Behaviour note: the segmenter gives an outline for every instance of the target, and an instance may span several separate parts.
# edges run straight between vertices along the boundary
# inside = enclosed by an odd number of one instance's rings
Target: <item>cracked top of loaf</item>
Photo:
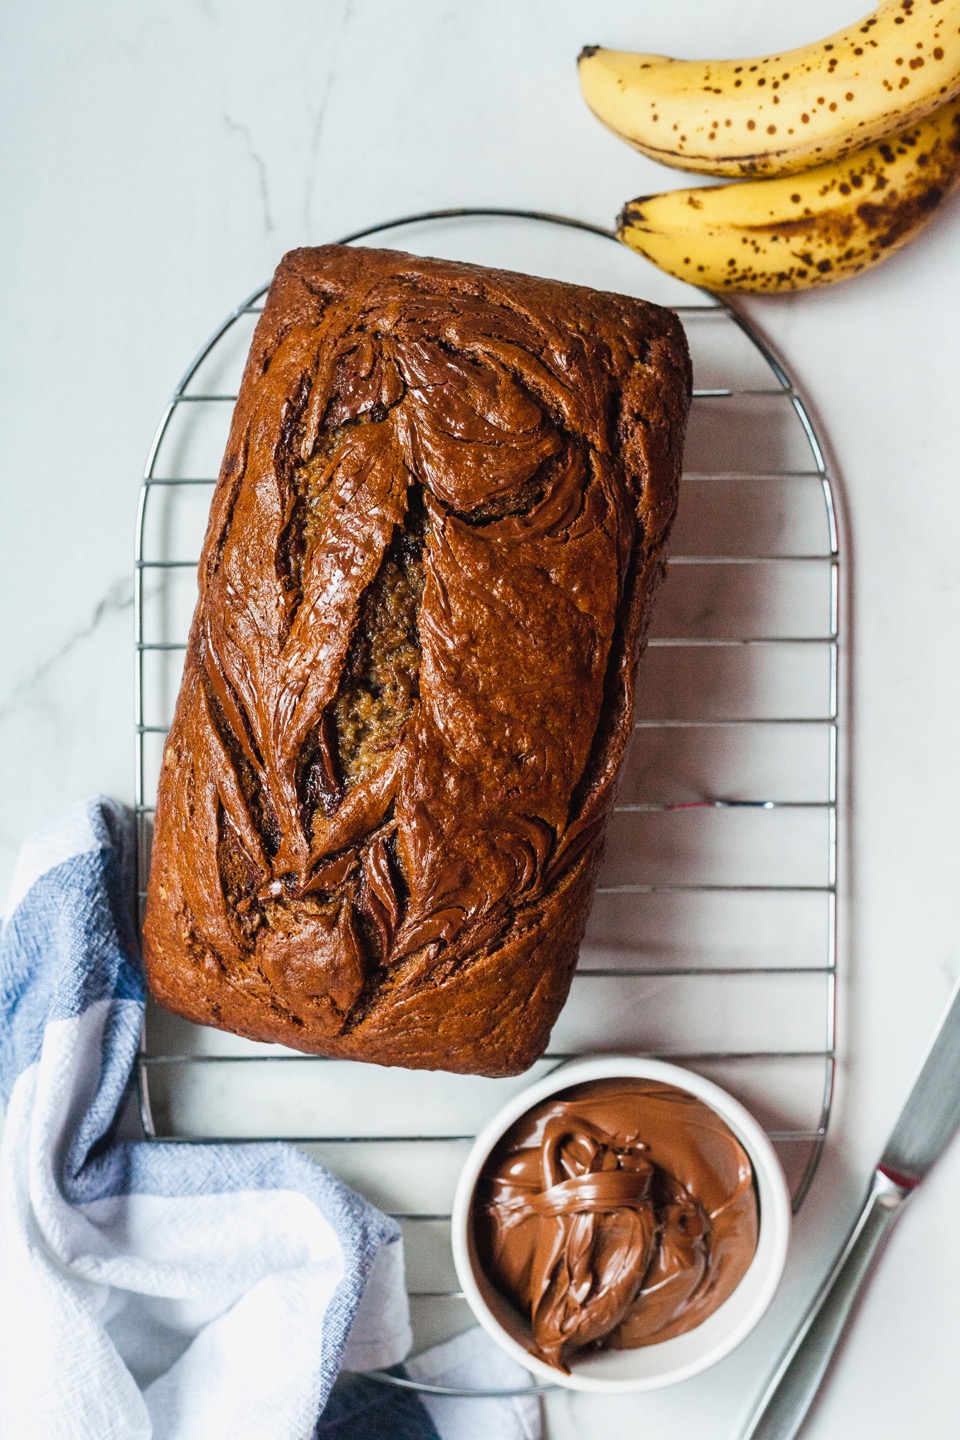
[[[147,974],[159,1000],[189,1018],[310,1051],[402,1065],[492,1074],[518,1073],[542,1052],[572,978],[632,717],[635,673],[676,502],[691,375],[678,319],[652,304],[553,281],[387,251],[330,246],[290,252],[277,269],[247,362],[199,566],[199,598],[160,782],[145,932]]]

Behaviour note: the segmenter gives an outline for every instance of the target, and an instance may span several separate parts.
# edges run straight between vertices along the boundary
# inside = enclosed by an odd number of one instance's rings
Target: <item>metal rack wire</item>
[[[840,549],[833,487],[811,415],[787,370],[743,317],[716,299],[684,287],[676,308],[692,340],[696,387],[681,520],[646,659],[626,778],[574,990],[538,1073],[581,1053],[623,1048],[657,1054],[711,1074],[758,1111],[784,1161],[798,1210],[815,1174],[825,1140],[834,1085],[837,943]],[[448,1208],[430,1197],[447,1194],[473,1133],[504,1097],[501,1082],[448,1083],[441,1113],[410,1134],[402,1118],[425,1092],[397,1083],[398,1072],[328,1061],[222,1035],[149,1011],[138,1072],[145,1133],[189,1142],[283,1134],[336,1167],[404,1224],[415,1305],[446,1309],[441,1322],[415,1324],[425,1342],[468,1322],[446,1262]],[[230,314],[188,367],[163,414],[145,466],[137,521],[134,596],[136,647],[135,702],[139,892],[143,902],[156,774],[182,662],[198,546],[250,326],[261,311],[264,285]],[[457,209],[406,217],[345,236],[342,243],[397,235],[437,254],[461,225],[539,227],[587,246],[576,262],[604,270],[612,233],[573,219],[527,211]],[[371,1097],[371,1111],[391,1122],[343,1134],[330,1123],[315,1082],[322,1073],[325,1090],[343,1083]],[[433,1153],[427,1199],[406,1194],[404,1175],[424,1149]],[[281,1120],[259,1128],[266,1090]],[[206,464],[197,464],[197,435],[207,430]],[[650,290],[649,273],[638,269],[632,282]],[[373,1169],[356,1157],[377,1154]]]

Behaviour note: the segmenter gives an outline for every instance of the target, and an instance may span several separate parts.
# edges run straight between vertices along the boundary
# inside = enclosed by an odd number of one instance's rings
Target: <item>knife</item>
[[[741,1440],[795,1440],[817,1392],[877,1253],[911,1195],[960,1125],[960,985],[958,981],[872,1178],[863,1207],[832,1268],[812,1302],[741,1435]]]

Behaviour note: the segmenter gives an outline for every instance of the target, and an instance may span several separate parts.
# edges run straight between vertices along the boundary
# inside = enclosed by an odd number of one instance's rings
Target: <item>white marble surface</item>
[[[680,53],[745,53],[798,43],[857,17],[864,0],[809,0],[802,6],[684,0],[662,7],[630,0],[276,0],[158,0],[135,6],[116,0],[8,0],[0,20],[0,256],[0,366],[0,594],[2,598],[0,883],[5,883],[20,836],[74,798],[101,789],[129,799],[132,792],[130,558],[138,476],[161,407],[190,355],[227,310],[269,275],[282,250],[414,209],[462,203],[545,207],[607,224],[627,197],[684,182],[632,153],[594,123],[579,100],[572,61],[584,41]],[[712,1373],[675,1391],[631,1401],[557,1398],[547,1405],[552,1440],[638,1434],[666,1425],[674,1440],[728,1438],[838,1241],[960,964],[960,505],[955,434],[960,358],[960,301],[956,284],[960,199],[954,196],[919,243],[875,273],[815,295],[750,302],[746,307],[795,368],[829,437],[846,496],[848,734],[840,1087],[827,1160],[800,1218],[786,1285],[768,1321],[738,1353]],[[957,1145],[903,1220],[808,1430],[811,1440],[923,1433],[928,1440],[954,1440],[960,1411],[954,1340],[960,1328],[960,1272],[952,1204],[960,1179]]]

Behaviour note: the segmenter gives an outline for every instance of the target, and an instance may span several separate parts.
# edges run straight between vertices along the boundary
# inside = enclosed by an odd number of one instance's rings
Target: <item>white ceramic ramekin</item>
[[[791,1219],[790,1197],[781,1166],[765,1133],[743,1106],[714,1083],[672,1064],[627,1056],[609,1056],[572,1061],[513,1098],[491,1121],[476,1139],[459,1180],[452,1213],[453,1254],[460,1285],[478,1321],[497,1343],[539,1379],[575,1390],[606,1393],[640,1392],[660,1388],[694,1376],[727,1355],[754,1328],[773,1298],[784,1269]],[[567,1375],[533,1356],[503,1323],[509,1315],[516,1332],[516,1313],[483,1276],[474,1253],[471,1229],[471,1203],[476,1182],[489,1155],[506,1131],[528,1110],[560,1092],[588,1081],[626,1077],[646,1079],[667,1084],[691,1093],[714,1110],[741,1141],[751,1161],[757,1187],[760,1219],[758,1243],[754,1258],[735,1292],[711,1315],[692,1331],[661,1343],[630,1350],[594,1351],[573,1361]]]

